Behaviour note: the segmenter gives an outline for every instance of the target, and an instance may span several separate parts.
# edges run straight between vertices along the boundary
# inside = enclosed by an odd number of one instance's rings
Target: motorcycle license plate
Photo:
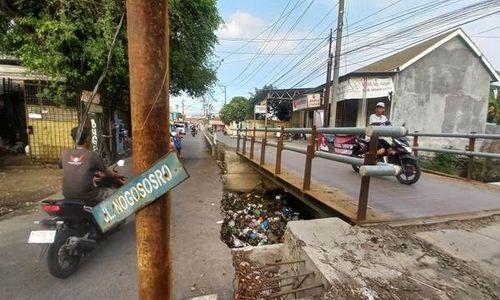
[[[28,243],[49,243],[47,244],[53,243],[55,238],[56,232],[56,230],[40,230],[36,231],[31,231],[28,241]]]

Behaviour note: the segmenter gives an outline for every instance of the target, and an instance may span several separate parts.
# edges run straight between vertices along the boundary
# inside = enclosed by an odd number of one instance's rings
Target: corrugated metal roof
[[[352,73],[381,72],[388,72],[397,71],[398,68],[416,57],[423,52],[428,49],[441,40],[449,36],[450,34],[448,31],[447,33],[439,35],[433,38],[427,40],[409,48],[403,50],[399,52],[380,60],[359,69]]]

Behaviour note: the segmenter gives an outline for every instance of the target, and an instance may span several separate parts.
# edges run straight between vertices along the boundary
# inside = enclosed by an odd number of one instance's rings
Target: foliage
[[[495,96],[493,86],[490,90],[489,99],[488,111],[487,122],[494,123],[498,125],[500,125],[500,87],[496,87],[497,94],[495,99]]]
[[[272,84],[268,84],[270,85],[265,85],[261,88],[254,88],[254,92],[250,92],[250,101],[252,104],[254,106],[259,104],[259,102],[263,100],[264,96],[269,90],[273,90],[274,88]]]
[[[92,90],[105,65],[108,50],[121,15],[125,8],[125,0],[80,1],[74,0],[18,0],[0,9],[0,45],[2,54],[15,55],[22,64],[34,72],[46,75],[55,80],[48,92],[57,101],[62,103],[69,98],[78,97],[83,89]],[[216,80],[216,70],[210,62],[210,56],[217,39],[214,32],[222,21],[218,13],[215,0],[200,0],[192,1],[170,0],[170,69],[171,93],[175,95],[183,91],[192,96],[199,96],[205,93]],[[108,104],[118,104],[128,92],[128,67],[126,27],[122,29],[113,51],[113,60],[100,90],[101,99]]]
[[[232,122],[240,122],[246,120],[247,117],[252,114],[253,107],[251,102],[246,98],[241,96],[233,97],[231,101],[223,106],[219,113],[221,119],[225,124],[229,124]]]
[[[292,111],[293,113],[292,101],[288,100],[274,100],[269,102],[268,107],[268,111],[275,116],[281,121],[289,121],[291,117]]]
[[[425,168],[436,171],[452,175],[459,176],[462,174],[466,164],[463,158],[457,155],[446,153],[437,153],[434,157],[427,159],[421,160],[422,166]]]

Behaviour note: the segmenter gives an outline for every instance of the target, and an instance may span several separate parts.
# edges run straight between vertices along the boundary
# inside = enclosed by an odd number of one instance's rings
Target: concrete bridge
[[[369,190],[368,205],[366,220],[359,222],[356,218],[356,214],[360,190],[361,176],[353,171],[349,165],[317,157],[313,159],[311,176],[312,182],[310,190],[304,191],[302,186],[306,154],[283,150],[282,155],[282,171],[279,175],[274,174],[274,165],[276,161],[276,147],[266,146],[265,165],[260,165],[261,146],[256,143],[254,149],[254,160],[240,153],[241,159],[245,161],[262,175],[306,202],[314,209],[330,215],[335,214],[354,223],[375,223],[386,222],[402,224],[415,224],[482,217],[500,213],[500,188],[494,185],[426,173],[422,174],[420,181],[410,186],[400,184],[394,177],[372,177]],[[218,135],[217,139],[235,151],[237,140],[226,136]],[[291,142],[294,147],[306,149],[307,145],[303,142]]]

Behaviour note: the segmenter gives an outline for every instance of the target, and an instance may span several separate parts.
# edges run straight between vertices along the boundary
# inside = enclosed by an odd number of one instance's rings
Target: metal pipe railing
[[[403,169],[399,166],[390,164],[380,164],[380,163],[376,165],[365,165],[361,166],[359,172],[361,176],[395,176],[401,173]]]
[[[500,154],[479,152],[474,151],[476,138],[487,139],[500,139],[500,135],[469,133],[471,134],[430,134],[415,132],[410,134],[405,127],[385,126],[376,126],[374,127],[358,128],[354,127],[346,128],[284,128],[242,129],[238,134],[237,152],[240,150],[240,140],[243,139],[242,154],[246,156],[246,143],[248,139],[251,143],[251,152],[249,156],[253,158],[254,143],[262,144],[260,164],[265,165],[265,146],[276,147],[276,160],[275,175],[281,174],[282,150],[305,154],[306,158],[303,182],[303,191],[310,190],[311,184],[312,160],[317,157],[348,164],[359,166],[362,177],[358,205],[357,220],[362,221],[366,219],[370,176],[394,176],[400,174],[402,170],[400,166],[383,163],[377,163],[377,146],[379,137],[394,137],[413,136],[413,149],[416,155],[420,151],[447,153],[467,156],[470,158],[467,178],[471,177],[473,163],[472,162],[473,156],[500,159]],[[320,151],[316,151],[318,133],[327,134],[365,135],[372,136],[369,150],[364,159]],[[418,147],[418,137],[436,137],[469,138],[469,145],[467,151],[448,149],[438,149]],[[306,149],[287,145],[283,143],[285,133],[305,133],[311,135]],[[280,132],[277,143],[267,141],[268,132]],[[262,142],[255,139],[256,132],[265,132]],[[252,132],[252,136],[247,136],[248,132]],[[245,132],[244,136],[239,134]]]
[[[307,149],[302,148],[294,147],[288,145],[284,145],[283,148],[283,150],[286,150],[299,153],[305,154],[307,153]]]
[[[463,138],[465,139],[470,138],[485,139],[500,140],[500,134],[487,134],[469,133],[465,134],[445,133],[426,133],[414,132],[412,133],[408,133],[408,136],[421,137],[432,137],[453,138]]]
[[[445,153],[461,155],[472,157],[471,156],[490,158],[495,159],[500,159],[500,153],[496,153],[478,152],[462,150],[446,149],[427,148],[423,147],[413,147],[412,149],[416,150],[417,151],[432,152],[439,153]]]
[[[413,137],[413,145],[412,149],[415,151],[415,155],[418,155],[419,151],[439,153],[446,153],[451,154],[468,156],[469,158],[467,165],[467,179],[472,179],[474,168],[474,157],[479,157],[495,159],[500,159],[500,154],[495,153],[479,152],[475,151],[476,143],[476,139],[500,140],[500,134],[480,134],[473,132],[465,134],[445,133],[421,133],[416,131],[412,133],[407,134]],[[465,151],[464,150],[446,149],[442,149],[419,147],[419,137],[444,138],[453,138],[468,139],[469,141]]]
[[[316,133],[331,134],[343,134],[358,135],[365,134],[369,136],[378,135],[376,136],[395,137],[399,137],[404,136],[409,132],[405,127],[385,126],[371,126],[364,128],[353,127],[335,128],[320,128],[316,129]],[[282,132],[289,133],[293,133],[310,134],[313,132],[313,128],[285,128]],[[246,128],[240,130],[244,132],[254,131],[262,132],[267,130],[265,128],[257,129],[250,129]],[[275,128],[268,128],[267,131],[270,132],[279,132],[282,130]]]
[[[359,166],[363,165],[364,161],[364,160],[359,158],[342,155],[321,151],[316,151],[315,154],[316,157],[325,158],[323,159],[331,160],[343,163]]]

